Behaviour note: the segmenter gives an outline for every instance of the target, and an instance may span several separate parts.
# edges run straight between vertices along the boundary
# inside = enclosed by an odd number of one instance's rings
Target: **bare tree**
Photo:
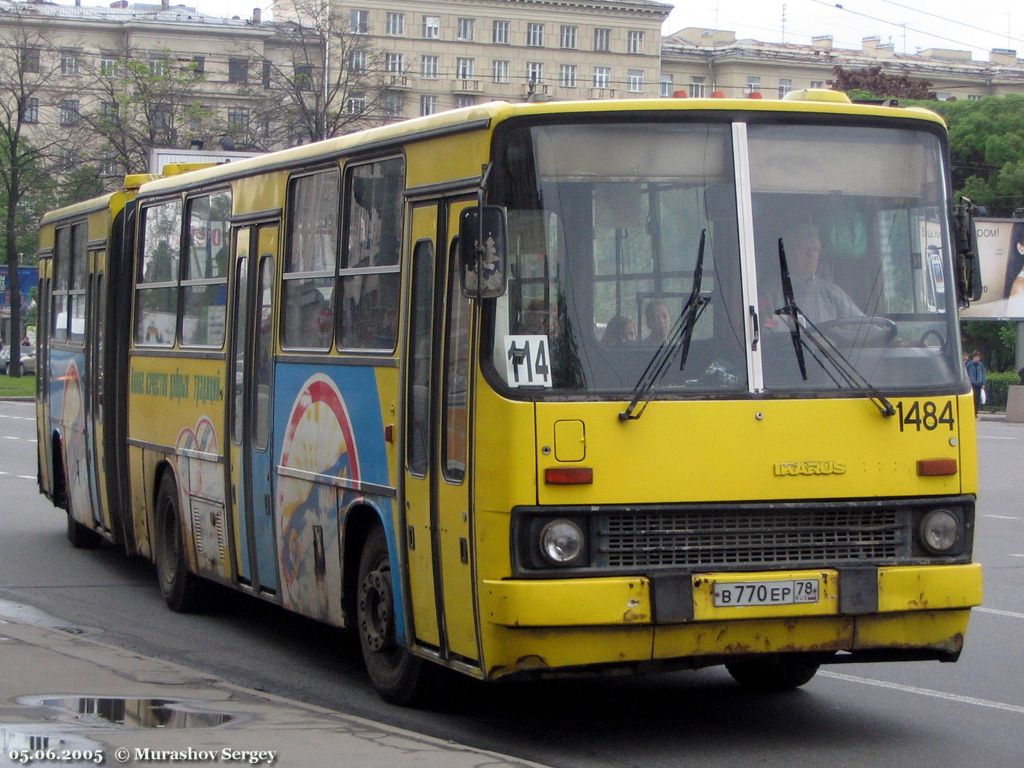
[[[205,78],[193,61],[179,62],[166,49],[156,54],[126,49],[118,57],[101,59],[98,66],[90,72],[90,90],[94,100],[91,108],[83,113],[81,123],[82,134],[87,136],[96,162],[108,174],[116,177],[143,171],[148,167],[151,150],[158,147],[187,147],[194,140],[208,140],[219,128],[214,125],[213,112],[200,104],[198,91]]]
[[[60,68],[60,61],[42,36],[35,32],[21,15],[21,10],[16,5],[5,9],[6,23],[0,33],[0,196],[4,205],[4,244],[11,297],[11,326],[9,375],[21,376],[20,341],[22,337],[22,322],[18,273],[19,259],[19,209],[24,207],[35,183],[46,176],[42,169],[54,157],[60,144],[60,136],[40,125],[40,110],[48,99],[58,99],[61,95],[46,85]],[[62,104],[61,110],[71,110],[70,104]]]
[[[372,46],[364,30],[352,27],[350,18],[338,17],[337,8],[332,12],[330,0],[294,0],[293,20],[275,23],[278,33],[273,40],[273,53],[253,52],[262,66],[264,93],[274,106],[274,120],[263,127],[277,143],[293,144],[319,140],[384,123],[388,118],[387,101],[389,84],[393,77],[405,73],[389,70],[384,54]]]

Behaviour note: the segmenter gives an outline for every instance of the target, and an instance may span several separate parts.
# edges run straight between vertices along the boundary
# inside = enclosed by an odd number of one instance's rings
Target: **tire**
[[[172,473],[168,471],[162,475],[156,501],[155,528],[155,560],[159,585],[165,601],[172,611],[185,613],[195,611],[200,607],[200,585],[197,577],[188,571],[181,531],[177,489]]]
[[[67,516],[67,527],[66,536],[74,549],[95,549],[103,540],[100,534],[76,521],[73,517],[71,499],[70,486],[65,472],[64,479],[64,504]]]
[[[423,703],[426,697],[428,671],[424,662],[399,645],[395,633],[395,615],[390,562],[384,532],[379,526],[371,530],[362,548],[358,574],[356,604],[357,630],[364,664],[372,684],[382,698],[390,703],[407,706]]]
[[[813,678],[820,666],[819,662],[797,655],[775,655],[756,659],[726,663],[726,668],[730,674],[740,685],[751,690],[763,692],[780,692],[792,690],[805,684]]]

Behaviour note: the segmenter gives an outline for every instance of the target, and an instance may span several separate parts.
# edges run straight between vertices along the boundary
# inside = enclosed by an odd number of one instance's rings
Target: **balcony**
[[[616,92],[614,88],[591,88],[589,99],[614,99],[616,95]]]
[[[452,89],[454,94],[479,94],[482,90],[481,85],[481,81],[477,79],[457,79],[453,81]]]
[[[412,87],[408,76],[403,74],[394,74],[389,76],[389,79],[385,87],[392,89],[408,89]]]

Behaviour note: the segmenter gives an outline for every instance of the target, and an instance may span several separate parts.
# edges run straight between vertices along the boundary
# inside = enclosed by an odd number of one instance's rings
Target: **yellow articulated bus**
[[[357,632],[373,685],[389,701],[412,703],[427,694],[438,665],[480,678],[724,665],[742,685],[781,691],[807,682],[823,662],[954,659],[961,653],[971,608],[981,603],[982,568],[972,560],[977,480],[974,412],[960,353],[957,308],[971,299],[975,266],[968,204],[953,205],[944,123],[927,110],[855,105],[831,92],[801,92],[782,99],[489,103],[142,184],[116,257],[125,266],[116,290],[90,297],[117,310],[87,346],[81,366],[90,371],[90,343],[119,346],[128,364],[107,374],[108,397],[126,405],[115,450],[91,456],[96,478],[124,478],[118,505],[81,514],[76,495],[56,491],[85,482],[70,469],[81,439],[58,415],[68,358],[51,323],[50,386],[41,389],[40,460],[43,491],[69,505],[72,523],[153,560],[166,601],[175,610],[190,610],[206,581],[233,586],[283,607]],[[63,221],[75,226],[75,208],[47,220],[42,236],[48,274],[61,275]],[[72,291],[48,283],[53,303]]]

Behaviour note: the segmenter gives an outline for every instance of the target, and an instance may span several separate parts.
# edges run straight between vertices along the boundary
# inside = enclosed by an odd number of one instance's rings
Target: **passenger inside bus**
[[[646,306],[644,312],[649,334],[643,339],[645,344],[655,345],[660,344],[667,339],[671,320],[668,308],[665,302],[659,299],[649,302]]]
[[[637,326],[633,319],[625,315],[616,315],[609,320],[602,338],[602,343],[609,347],[621,347],[635,344],[637,340]]]

